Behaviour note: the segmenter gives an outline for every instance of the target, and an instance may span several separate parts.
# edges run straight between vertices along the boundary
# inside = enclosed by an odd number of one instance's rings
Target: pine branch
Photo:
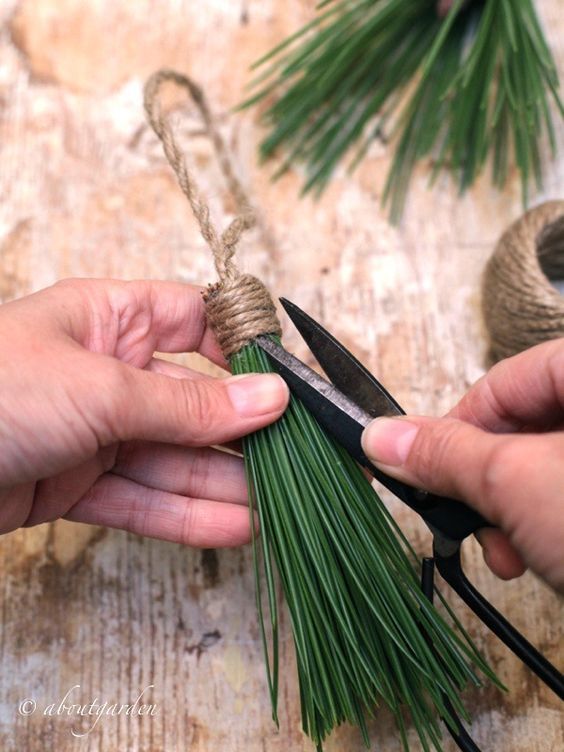
[[[261,72],[250,85],[255,93],[240,106],[245,107],[268,101],[269,105],[262,119],[270,131],[259,148],[264,159],[281,150],[285,155],[277,177],[297,161],[305,163],[306,177],[302,192],[322,193],[339,163],[353,152],[348,169],[354,169],[374,139],[388,132],[396,149],[383,196],[394,222],[400,219],[413,169],[420,160],[432,161],[431,182],[445,168],[455,176],[461,192],[469,188],[491,158],[493,184],[500,188],[505,185],[510,165],[515,164],[521,176],[524,204],[533,181],[540,188],[542,179],[541,139],[547,136],[553,153],[556,145],[550,105],[555,105],[560,119],[564,116],[556,70],[531,0],[416,0],[327,0],[320,5],[318,17],[257,62],[254,67]]]

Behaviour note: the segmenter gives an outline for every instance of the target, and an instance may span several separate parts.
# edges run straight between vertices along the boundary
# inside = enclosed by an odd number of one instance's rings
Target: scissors
[[[406,414],[398,403],[380,383],[340,342],[315,320],[287,299],[281,298],[280,302],[329,379],[325,379],[267,335],[258,336],[255,341],[268,355],[273,367],[286,381],[292,393],[300,399],[323,427],[358,463],[423,519],[433,536],[433,556],[424,560],[422,574],[422,587],[426,597],[433,598],[435,566],[444,579],[488,628],[560,698],[564,700],[564,675],[539,652],[469,581],[462,568],[460,551],[463,540],[481,528],[492,527],[491,523],[464,503],[415,488],[384,474],[369,461],[362,450],[361,437],[364,429],[373,418],[381,416],[396,416]],[[458,737],[451,731],[460,748],[466,750],[479,750],[461,726]]]

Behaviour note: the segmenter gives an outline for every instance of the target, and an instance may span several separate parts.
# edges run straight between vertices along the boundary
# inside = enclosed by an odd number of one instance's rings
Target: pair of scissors
[[[268,355],[273,367],[286,381],[292,393],[300,399],[323,427],[357,462],[422,518],[433,535],[433,557],[425,562],[422,583],[427,598],[432,596],[434,567],[484,624],[560,698],[564,700],[564,675],[539,652],[469,581],[462,568],[460,552],[463,540],[481,528],[493,526],[477,512],[461,502],[417,489],[384,474],[369,461],[362,450],[361,437],[364,429],[373,418],[381,416],[396,416],[405,414],[399,404],[367,369],[333,336],[315,320],[290,301],[281,297],[280,302],[329,379],[325,379],[265,334],[254,340]],[[479,749],[469,741],[460,749]]]

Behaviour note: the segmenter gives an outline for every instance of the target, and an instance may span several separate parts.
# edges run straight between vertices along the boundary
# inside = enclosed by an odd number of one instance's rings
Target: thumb
[[[366,429],[363,436],[363,449],[367,457],[386,474],[415,486],[443,496],[453,497],[466,502],[494,524],[499,524],[503,514],[501,498],[508,492],[501,477],[496,481],[496,468],[503,452],[509,452],[507,437],[496,436],[485,432],[470,424],[448,418],[438,419],[413,417],[375,419]],[[523,573],[524,567],[521,557],[505,535],[499,529],[487,528],[478,532],[477,536],[484,550],[484,558],[491,569],[501,578],[510,579]]]
[[[364,453],[378,468],[388,475],[425,490],[464,501],[476,509],[495,526],[503,522],[504,503],[519,475],[519,484],[526,480],[526,472],[534,443],[544,437],[521,436],[489,433],[468,423],[452,418],[436,418],[404,416],[395,418],[377,418],[365,429],[362,440]]]
[[[540,434],[493,434],[465,422],[450,418],[434,418],[410,417],[380,418],[369,424],[363,435],[363,448],[367,457],[386,474],[420,488],[464,501],[505,533],[507,538],[502,542],[500,531],[487,530],[479,533],[490,567],[501,576],[514,576],[520,571],[516,551],[522,561],[560,590],[564,587],[564,561],[561,554],[564,537],[564,518],[562,514],[562,489],[564,482],[564,432]]]
[[[417,487],[445,496],[453,497],[468,503],[494,524],[500,524],[499,496],[507,490],[505,469],[514,463],[516,437],[509,435],[497,435],[486,432],[468,423],[451,418],[403,417],[393,418],[377,418],[365,429],[362,442],[365,455],[384,473]]]
[[[288,403],[288,389],[282,378],[275,374],[252,374],[222,378],[174,378],[161,374],[126,366],[119,369],[119,377],[105,406],[105,424],[109,427],[109,441],[121,441],[138,439],[196,446],[204,446],[224,443],[255,431],[279,418]]]

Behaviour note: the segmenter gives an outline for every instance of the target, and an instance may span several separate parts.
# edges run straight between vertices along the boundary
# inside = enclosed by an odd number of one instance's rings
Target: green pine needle
[[[467,683],[480,684],[472,665],[500,687],[499,682],[457,622],[451,627],[421,592],[417,561],[412,550],[358,466],[342,448],[332,441],[298,400],[293,397],[286,412],[278,422],[244,439],[244,451],[251,503],[251,519],[258,515],[261,534],[253,539],[257,599],[274,720],[277,720],[278,674],[278,620],[274,571],[276,565],[291,618],[300,689],[303,728],[318,747],[336,726],[346,721],[359,727],[367,746],[369,742],[366,721],[381,702],[387,705],[394,715],[405,750],[408,746],[404,715],[408,711],[424,750],[441,750],[440,716],[448,723],[453,723],[445,704],[446,696],[463,719],[468,717],[460,699],[460,691]],[[264,352],[252,342],[231,358],[233,373],[272,371]],[[260,586],[259,548],[264,565],[272,638],[270,650]]]
[[[254,64],[261,72],[251,84],[254,94],[240,106],[269,103],[263,119],[270,131],[259,148],[264,159],[282,148],[287,156],[276,175],[283,174],[296,159],[306,164],[306,180],[302,191],[322,193],[339,162],[356,146],[349,168],[354,169],[372,140],[389,131],[396,148],[383,196],[393,221],[400,220],[412,172],[419,159],[432,160],[431,180],[444,168],[455,174],[461,193],[471,186],[491,156],[493,183],[503,188],[511,164],[515,164],[521,176],[523,199],[526,204],[531,180],[541,187],[542,169],[540,142],[545,133],[554,152],[554,129],[550,108],[551,99],[563,117],[564,108],[558,92],[558,77],[531,0],[455,0],[445,19],[438,16],[436,0],[328,0],[319,5],[319,16]]]

